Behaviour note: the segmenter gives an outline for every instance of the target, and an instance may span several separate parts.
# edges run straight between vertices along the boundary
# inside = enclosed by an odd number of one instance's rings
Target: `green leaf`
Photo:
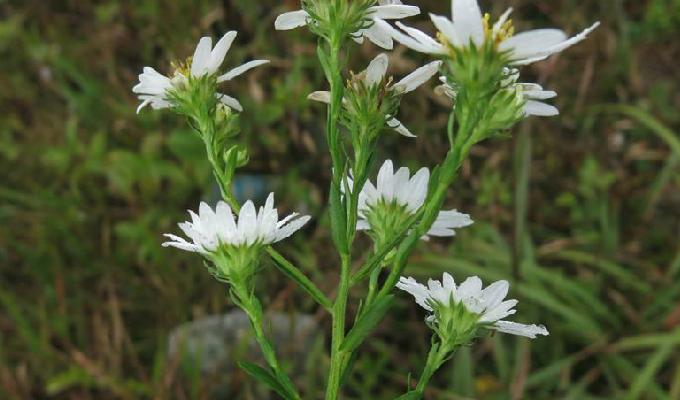
[[[409,392],[395,399],[396,400],[417,400],[421,398],[420,394],[414,391],[410,392]]]
[[[350,331],[343,342],[340,348],[340,352],[351,352],[359,346],[368,335],[383,318],[384,315],[389,308],[394,297],[393,295],[388,295],[381,298],[371,305]]]
[[[275,262],[275,265],[289,278],[299,285],[304,290],[319,304],[329,311],[333,307],[330,301],[324,294],[306,275],[293,265],[274,249],[270,247],[266,249],[268,253]]]
[[[285,384],[281,383],[277,377],[269,371],[253,363],[243,361],[239,363],[240,368],[259,381],[267,386],[285,399],[296,400],[295,396],[291,394]]]

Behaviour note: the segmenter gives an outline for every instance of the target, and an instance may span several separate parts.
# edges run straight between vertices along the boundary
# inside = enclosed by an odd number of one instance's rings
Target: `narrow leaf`
[[[295,400],[295,397],[290,394],[285,387],[278,381],[277,377],[267,370],[253,363],[243,361],[238,363],[241,369],[242,369],[254,378],[271,389],[284,398],[288,400]]]
[[[345,352],[350,352],[360,345],[366,337],[382,319],[384,315],[391,305],[394,295],[388,295],[379,299],[374,304],[370,305],[365,313],[357,322],[347,335],[341,346],[340,351]]]
[[[317,286],[301,271],[293,265],[274,249],[270,247],[266,249],[268,253],[274,261],[279,270],[296,283],[312,297],[315,301],[329,311],[332,306],[331,302]]]

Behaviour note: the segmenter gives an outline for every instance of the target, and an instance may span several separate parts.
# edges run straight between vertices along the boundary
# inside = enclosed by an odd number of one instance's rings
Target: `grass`
[[[247,174],[265,176],[289,209],[304,208],[316,217],[308,238],[299,237],[278,247],[330,294],[338,276],[323,209],[329,162],[323,142],[323,107],[306,102],[305,95],[322,87],[312,36],[304,31],[273,33],[273,18],[280,12],[298,7],[296,2],[230,0],[222,2],[89,1],[53,2],[0,2],[0,169],[0,335],[0,399],[208,399],[220,382],[229,382],[231,398],[256,399],[259,388],[241,372],[202,377],[193,364],[166,357],[168,331],[183,322],[232,309],[223,287],[207,275],[194,256],[160,248],[161,236],[202,199],[215,198],[210,173],[200,142],[170,113],[144,112],[137,117],[130,89],[143,65],[157,65],[162,71],[174,59],[189,54],[199,35],[238,29],[237,45],[226,60],[229,66],[254,57],[273,59],[270,68],[257,70],[226,88],[244,102],[243,139],[253,153]],[[407,273],[424,278],[450,270],[458,280],[473,273],[486,280],[511,279],[512,295],[520,299],[519,320],[545,322],[552,335],[532,342],[497,334],[456,355],[456,362],[437,374],[428,396],[432,399],[680,399],[680,179],[679,104],[680,80],[677,67],[680,0],[548,2],[518,1],[494,3],[494,15],[511,2],[519,28],[560,25],[572,33],[598,18],[604,24],[591,39],[555,58],[525,70],[525,76],[559,92],[560,118],[530,120],[513,133],[513,139],[483,143],[476,148],[447,204],[472,214],[477,223],[452,241],[435,241],[413,255]],[[364,347],[348,382],[347,399],[393,399],[418,377],[429,339],[422,312],[400,295],[397,304]],[[441,100],[424,89],[411,96],[400,118],[421,136],[415,143],[387,134],[381,155],[420,167],[442,158],[446,118]],[[269,310],[299,310],[320,315],[312,302],[269,265],[258,286]],[[310,399],[321,397],[327,342],[311,343],[304,369],[295,377]],[[423,61],[416,53],[397,49],[392,60],[393,73],[400,76]],[[376,51],[369,44],[355,49],[352,62],[357,71]],[[445,14],[447,2],[420,1],[422,9]],[[319,317],[320,324],[328,329],[330,320]]]

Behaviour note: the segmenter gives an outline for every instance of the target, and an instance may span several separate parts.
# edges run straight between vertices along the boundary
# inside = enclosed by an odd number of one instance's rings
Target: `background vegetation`
[[[168,334],[177,324],[232,309],[223,286],[208,275],[196,256],[160,247],[162,232],[176,231],[175,224],[202,199],[215,199],[214,187],[200,142],[174,114],[147,111],[135,116],[136,101],[130,90],[143,65],[153,65],[167,73],[170,61],[190,55],[198,37],[237,28],[239,36],[225,63],[231,67],[254,57],[272,59],[271,66],[259,68],[226,88],[241,99],[246,109],[242,139],[251,148],[252,160],[243,178],[242,194],[258,194],[253,182],[275,189],[288,210],[302,207],[315,216],[315,224],[280,248],[329,293],[336,283],[337,261],[332,258],[323,206],[329,166],[322,131],[325,109],[306,100],[306,94],[322,87],[312,36],[304,30],[274,33],[273,20],[278,13],[300,7],[297,1],[0,0],[0,370],[0,399],[210,399],[215,387],[228,381],[233,398],[256,398],[252,382],[238,371],[201,375],[196,366],[166,356]],[[420,278],[451,270],[458,279],[474,273],[486,280],[511,279],[513,296],[520,299],[520,318],[546,323],[550,337],[531,341],[496,334],[457,354],[455,366],[440,371],[428,396],[432,399],[680,399],[680,112],[680,0],[550,0],[482,1],[497,14],[512,4],[518,28],[557,26],[574,33],[599,18],[604,25],[587,41],[557,57],[524,70],[524,79],[535,79],[559,93],[560,118],[527,120],[509,139],[487,142],[476,148],[447,204],[472,214],[477,223],[452,240],[434,241],[412,257],[408,273]],[[409,373],[419,374],[430,337],[420,311],[407,296],[403,296],[366,346],[349,381],[347,399],[390,399],[405,390]],[[431,166],[442,157],[446,102],[426,88],[405,99],[401,119],[421,137],[414,141],[386,133],[382,155],[413,166]],[[316,315],[324,328],[330,323],[301,292],[269,265],[258,287],[271,311],[301,310]],[[310,399],[319,398],[327,360],[321,340],[306,344],[307,368],[295,375]],[[400,47],[391,56],[391,73],[400,77],[425,59]],[[369,44],[352,49],[354,70],[360,71],[377,50]],[[447,13],[448,1],[423,0],[415,2],[425,11]],[[430,30],[424,16],[410,22]]]

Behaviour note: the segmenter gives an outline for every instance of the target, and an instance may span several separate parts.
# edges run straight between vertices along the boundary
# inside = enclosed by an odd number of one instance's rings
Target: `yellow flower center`
[[[507,20],[497,28],[496,28],[490,24],[490,14],[485,12],[483,19],[483,24],[485,36],[488,39],[492,40],[496,46],[505,40],[514,35],[514,27],[511,19]]]
[[[192,57],[188,57],[185,61],[175,61],[171,62],[171,67],[174,71],[173,76],[179,75],[188,76],[190,75],[192,61],[193,61]]]

